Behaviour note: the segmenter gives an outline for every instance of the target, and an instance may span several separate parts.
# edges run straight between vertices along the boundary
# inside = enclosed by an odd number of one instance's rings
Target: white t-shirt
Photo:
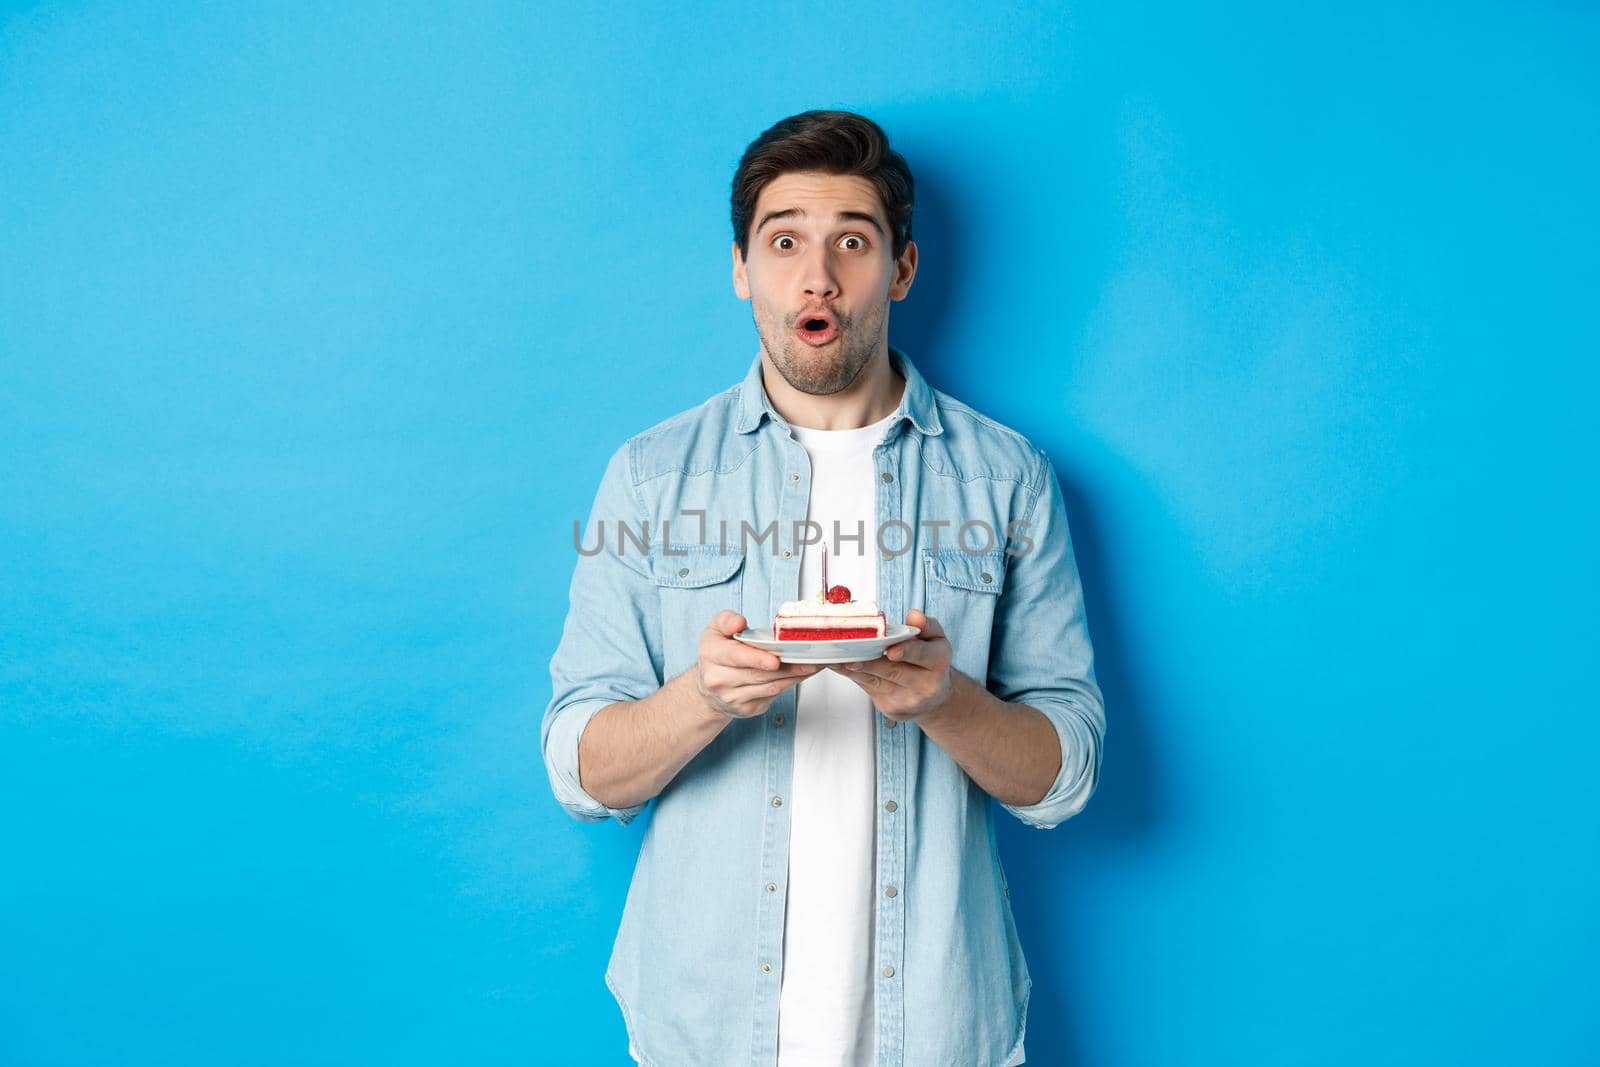
[[[851,680],[826,668],[799,684],[796,701],[793,772],[790,787],[790,851],[778,1033],[778,1067],[853,1067],[872,1064],[875,1054],[874,985],[876,780],[875,717],[869,696]],[[876,472],[872,454],[893,416],[867,426],[842,431],[791,427],[812,461],[808,519],[822,529],[822,542],[806,547],[801,561],[799,599],[809,598],[822,588],[821,549],[828,546],[828,585],[846,585],[854,600],[876,600]]]

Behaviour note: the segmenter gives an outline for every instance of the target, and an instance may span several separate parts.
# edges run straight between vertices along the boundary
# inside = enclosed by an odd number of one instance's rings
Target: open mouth
[[[838,327],[832,319],[824,316],[808,316],[800,320],[795,331],[803,341],[814,346],[820,346],[833,340],[838,335]]]

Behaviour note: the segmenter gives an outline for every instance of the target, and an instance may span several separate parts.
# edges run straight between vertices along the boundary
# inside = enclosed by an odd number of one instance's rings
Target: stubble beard
[[[850,387],[871,359],[877,346],[877,331],[857,328],[857,321],[838,313],[838,335],[832,343],[822,348],[814,348],[795,336],[794,328],[799,322],[787,323],[775,316],[769,319],[777,325],[775,330],[764,329],[760,315],[753,315],[762,346],[774,366],[792,388],[810,395],[833,395]]]

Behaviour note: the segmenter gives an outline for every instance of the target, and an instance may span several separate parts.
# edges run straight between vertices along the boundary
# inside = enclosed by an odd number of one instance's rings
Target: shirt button
[[[895,812],[897,809],[897,803],[893,800],[888,800],[885,805],[885,810],[891,813]]]
[[[785,548],[782,553],[784,558],[791,558],[792,554],[791,550]]]
[[[761,970],[765,973],[770,973],[772,969],[771,964],[765,962],[761,964]]]
[[[782,806],[782,800],[781,796],[774,796],[771,801],[772,806],[776,808]]]
[[[885,966],[882,971],[885,978],[893,978],[895,971],[892,966]]]
[[[782,726],[785,721],[785,716],[780,713],[774,716],[774,726]]]
[[[881,480],[885,483],[892,483],[894,477],[892,473],[886,471],[881,474]]]
[[[885,895],[890,898],[896,897],[898,891],[896,887],[892,885],[890,885],[885,888]]]
[[[680,568],[677,575],[681,578],[688,576],[690,572],[688,568]]]
[[[982,572],[980,575],[980,581],[986,584],[992,582],[992,575],[988,572]]]
[[[894,728],[898,723],[894,720],[890,719],[886,719],[885,724],[885,728]]]
[[[770,883],[770,882],[766,884],[766,890],[770,893],[775,893],[777,887],[776,887],[775,883]]]
[[[788,476],[791,483],[797,483],[800,479],[800,475],[797,473],[792,473]]]

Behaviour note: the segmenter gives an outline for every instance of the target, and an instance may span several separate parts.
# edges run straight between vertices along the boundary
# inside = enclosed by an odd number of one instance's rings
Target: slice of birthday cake
[[[812,641],[880,637],[886,634],[886,619],[874,601],[858,601],[851,599],[850,591],[842,585],[836,585],[814,599],[785,602],[781,606],[773,624],[775,639]]]

